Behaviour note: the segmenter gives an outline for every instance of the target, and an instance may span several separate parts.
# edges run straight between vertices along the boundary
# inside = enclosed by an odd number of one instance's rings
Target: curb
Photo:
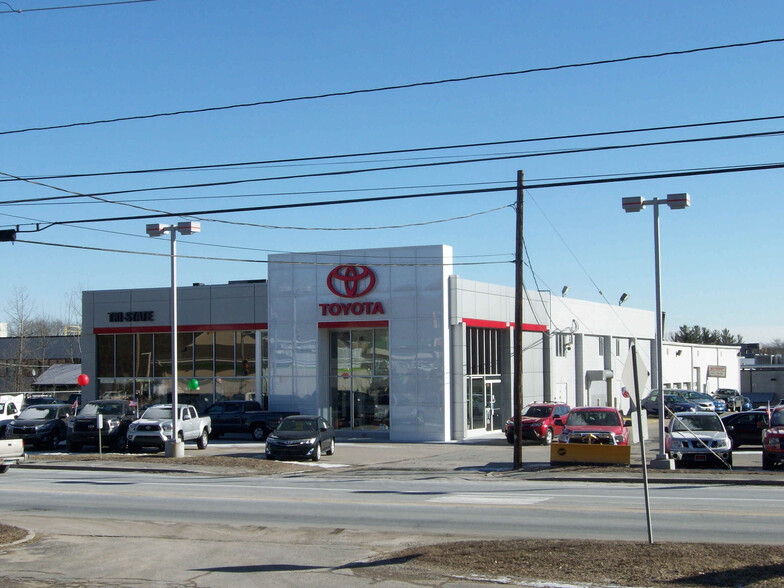
[[[643,484],[643,477],[624,474],[608,475],[608,471],[591,474],[576,472],[567,472],[555,473],[548,471],[502,470],[478,467],[470,470],[450,470],[410,467],[411,468],[388,468],[373,466],[350,466],[341,472],[362,470],[389,476],[419,474],[424,475],[477,473],[498,479],[508,479],[513,478],[527,481]],[[180,467],[141,467],[137,465],[68,463],[33,463],[28,461],[15,467],[36,469],[114,472],[132,472],[158,474],[181,474],[227,476],[238,475],[233,471],[224,471],[220,468],[212,466],[204,466],[198,470]],[[737,475],[730,477],[708,473],[704,475],[697,474],[693,476],[676,475],[670,476],[648,476],[648,484],[673,484],[682,485],[691,484],[714,485],[763,486],[784,486],[784,477],[765,477]],[[313,470],[319,474],[333,470]],[[266,475],[258,472],[254,475]]]

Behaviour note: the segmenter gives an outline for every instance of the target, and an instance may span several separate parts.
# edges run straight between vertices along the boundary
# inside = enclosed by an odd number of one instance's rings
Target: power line
[[[10,8],[10,10],[0,10],[0,14],[18,13],[19,14],[31,12],[38,12],[59,10],[102,7],[127,4],[133,4],[145,2],[154,2],[159,0],[117,0],[117,1],[86,4],[45,7],[22,9],[15,9],[7,2],[1,2]]]
[[[385,155],[393,155],[509,145],[560,140],[589,138],[670,130],[679,130],[723,125],[742,124],[756,122],[765,122],[784,119],[784,115],[771,116],[667,125],[629,129],[614,130],[530,138],[481,142],[389,150],[383,150],[314,156],[228,163],[169,167],[87,173],[31,176],[25,178],[16,176],[5,179],[0,179],[0,183],[30,180],[75,179],[81,178],[173,172],[178,171],[202,171],[244,167],[324,161],[339,159],[367,157]]]
[[[318,94],[227,105],[132,116],[27,128],[4,131],[0,131],[0,135],[6,135],[113,123],[202,113],[296,102],[407,89],[488,79],[555,71],[567,69],[589,67],[674,56],[776,43],[783,42],[783,37],[747,42],[703,47],[616,58],[550,66],[537,67],[520,70],[500,72],[420,82]]]
[[[782,130],[764,132],[670,140],[628,144],[566,149],[492,157],[481,157],[454,161],[425,163],[332,171],[309,174],[302,174],[261,178],[249,178],[223,181],[127,189],[84,194],[80,196],[90,198],[112,196],[123,194],[148,192],[164,190],[180,190],[235,185],[260,182],[342,176],[385,171],[397,171],[407,169],[416,169],[475,163],[483,163],[548,156],[607,151],[645,147],[670,145],[779,136],[784,134]],[[80,197],[71,195],[70,196],[46,197],[1,201],[0,205],[55,201]]]
[[[176,258],[183,259],[251,263],[273,265],[297,265],[320,266],[333,266],[335,261],[298,261],[294,260],[278,261],[236,258],[230,258],[184,255],[177,253]],[[56,243],[17,239],[15,242],[36,245],[90,251],[161,257],[169,258],[171,254],[107,248],[70,244]],[[444,262],[436,262],[430,263],[418,261],[413,263],[393,262],[373,262],[374,266],[395,267],[409,267],[444,266]],[[509,264],[513,261],[501,261],[452,262],[448,265],[457,266],[466,266],[489,265]]]
[[[493,193],[516,190],[516,185],[506,187],[488,188],[467,190],[409,194],[348,199],[257,206],[237,208],[188,211],[155,215],[151,214],[134,216],[78,219],[45,223],[37,223],[35,229],[23,230],[17,228],[17,232],[38,232],[54,226],[151,219],[156,218],[189,217],[212,214],[222,214],[303,208],[401,200],[445,196],[470,195]],[[784,162],[714,168],[661,173],[631,174],[621,177],[598,178],[560,182],[546,182],[526,185],[527,190],[638,181],[721,174],[780,169],[784,168]]]

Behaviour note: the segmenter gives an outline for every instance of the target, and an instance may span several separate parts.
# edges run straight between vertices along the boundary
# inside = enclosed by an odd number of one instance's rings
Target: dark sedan
[[[67,420],[71,417],[72,405],[62,404],[40,404],[24,408],[15,421],[10,421],[5,432],[8,438],[19,438],[24,440],[26,446],[44,447],[53,449],[57,449],[60,444],[66,437]]]
[[[335,445],[334,430],[324,418],[317,416],[298,415],[285,417],[273,432],[267,437],[265,451],[267,459],[311,459],[315,461],[320,460],[322,452],[327,455],[334,455]]]
[[[673,391],[672,392],[665,390],[664,397],[664,407],[673,413],[678,412],[695,412],[699,410],[698,405],[687,400],[677,392]],[[658,390],[653,390],[648,396],[641,401],[642,408],[646,410],[649,416],[658,416]],[[670,413],[665,410],[665,416],[669,416]]]
[[[753,410],[729,414],[723,417],[722,420],[729,435],[732,441],[733,449],[743,445],[761,445],[764,429],[768,428],[769,418],[768,410]]]

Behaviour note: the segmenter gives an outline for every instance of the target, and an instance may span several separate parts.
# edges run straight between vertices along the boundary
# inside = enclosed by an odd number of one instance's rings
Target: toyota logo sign
[[[368,266],[352,265],[340,265],[331,270],[327,278],[327,285],[330,291],[337,296],[345,298],[358,298],[368,293],[374,288],[376,279],[373,271]]]

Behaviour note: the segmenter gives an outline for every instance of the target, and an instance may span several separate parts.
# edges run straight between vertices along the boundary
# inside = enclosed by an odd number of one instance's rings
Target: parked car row
[[[701,405],[686,400],[679,394],[671,394],[664,395],[665,406],[669,405],[672,414],[665,432],[665,449],[678,468],[702,464],[731,468],[733,463],[733,450],[743,445],[757,445],[762,447],[762,469],[772,469],[778,464],[784,464],[784,405],[776,407],[772,410],[752,410],[730,413],[720,417],[716,410],[700,410]],[[524,407],[521,414],[522,439],[548,445],[555,439],[560,443],[582,443],[628,445],[630,421],[625,420],[617,408],[593,406],[571,408],[563,403],[535,402]],[[504,431],[508,443],[513,444],[515,440],[514,420],[508,419]],[[654,392],[653,401],[659,400]]]
[[[6,425],[5,438],[23,441],[26,445],[38,448],[57,449],[64,439],[68,452],[77,452],[86,446],[104,446],[116,451],[136,453],[146,448],[162,450],[173,437],[173,408],[171,404],[150,405],[138,419],[136,409],[129,401],[112,399],[89,401],[77,414],[73,414],[73,404],[40,403],[26,408]],[[335,436],[333,427],[323,418],[316,416],[300,416],[295,413],[276,413],[265,411],[256,402],[225,401],[217,403],[207,409],[207,416],[200,417],[193,405],[177,404],[177,437],[181,442],[194,441],[199,449],[206,449],[211,436],[216,436],[210,414],[218,414],[218,434],[238,431],[249,433],[254,438],[267,437],[266,454],[269,459],[305,458],[318,461],[323,454],[332,455],[335,450]]]
[[[738,395],[734,396],[727,389],[717,391],[714,395],[687,389],[664,389],[664,403],[666,416],[679,412],[712,411],[720,415],[730,410],[751,410],[752,406],[748,398]],[[658,416],[659,406],[659,390],[654,390],[641,401],[642,406],[647,412],[649,416]],[[731,398],[728,405],[728,398]]]

